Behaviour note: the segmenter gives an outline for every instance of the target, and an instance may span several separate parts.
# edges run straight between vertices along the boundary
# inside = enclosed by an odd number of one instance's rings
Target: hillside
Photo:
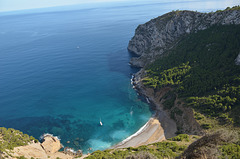
[[[240,51],[240,27],[237,25],[229,25],[227,26],[213,26],[208,29],[184,37],[178,44],[178,45],[166,53],[168,55],[161,58],[146,67],[146,74],[143,80],[145,86],[154,88],[156,91],[166,87],[170,87],[174,88],[173,94],[178,95],[184,102],[186,106],[191,106],[196,111],[195,115],[198,116],[202,113],[209,117],[217,119],[219,123],[240,127],[239,109],[240,111],[240,69],[239,65],[236,65],[235,60]],[[173,105],[170,101],[175,97],[168,98],[163,104],[166,109],[172,109]],[[215,126],[209,123],[205,123],[205,128]],[[203,120],[201,117],[197,117],[200,121]]]

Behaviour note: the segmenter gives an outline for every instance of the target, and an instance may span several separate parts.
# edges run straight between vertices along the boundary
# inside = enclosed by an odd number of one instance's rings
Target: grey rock
[[[197,32],[197,31],[206,29],[213,25],[223,25],[236,24],[240,24],[240,10],[229,10],[225,11],[211,13],[202,13],[191,11],[175,11],[165,14],[137,27],[134,37],[129,41],[128,50],[134,53],[140,57],[134,58],[129,63],[137,67],[143,67],[147,64],[152,62],[158,56],[162,54],[167,50],[173,47],[178,41],[180,37],[187,34]]]

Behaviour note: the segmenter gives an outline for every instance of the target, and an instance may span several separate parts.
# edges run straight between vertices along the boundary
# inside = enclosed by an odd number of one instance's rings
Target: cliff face
[[[161,55],[162,53],[176,44],[179,38],[186,34],[196,32],[199,30],[203,30],[209,28],[210,26],[217,25],[240,24],[240,10],[228,10],[219,12],[211,13],[202,13],[190,11],[176,11],[168,13],[157,18],[153,19],[146,23],[138,26],[135,31],[135,35],[130,41],[128,46],[128,50],[140,56],[139,57],[135,57],[131,59],[130,64],[137,67],[144,67],[148,63],[153,62],[156,56]]]

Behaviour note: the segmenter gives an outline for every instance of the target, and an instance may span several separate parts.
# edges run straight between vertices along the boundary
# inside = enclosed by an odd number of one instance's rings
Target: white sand
[[[134,134],[129,137],[116,145],[112,147],[111,148],[111,149],[116,148],[136,147],[139,146],[149,144],[156,142],[161,142],[159,141],[165,140],[165,137],[163,128],[162,128],[160,123],[158,119],[154,118],[150,118],[148,122],[140,129]]]

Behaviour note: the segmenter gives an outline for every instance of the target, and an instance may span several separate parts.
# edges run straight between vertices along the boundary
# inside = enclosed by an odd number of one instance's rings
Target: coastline
[[[141,77],[144,72],[143,68],[140,71],[133,75],[131,79],[131,83],[139,95],[144,97],[149,105],[150,108],[152,104],[156,113],[149,119],[145,125],[141,127],[138,131],[125,139],[119,143],[109,148],[110,149],[124,148],[131,147],[136,147],[162,141],[174,136],[176,136],[175,133],[177,130],[176,123],[169,116],[166,112],[164,112],[161,106],[158,102],[158,98],[155,98],[152,92],[152,90],[146,90],[149,89],[144,87],[141,81]]]

